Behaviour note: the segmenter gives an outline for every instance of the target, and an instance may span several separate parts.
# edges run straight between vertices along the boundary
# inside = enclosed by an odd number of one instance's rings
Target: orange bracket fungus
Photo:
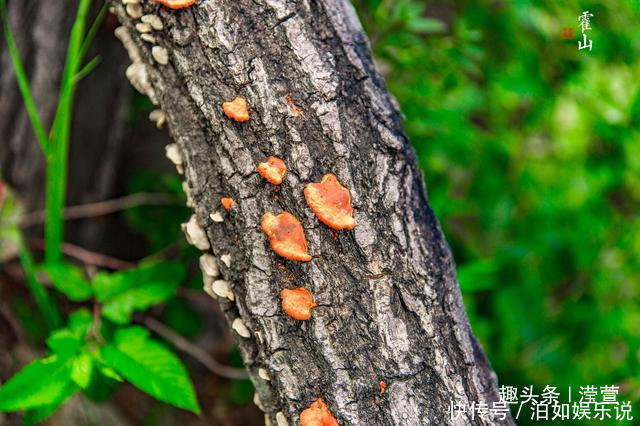
[[[262,230],[267,236],[273,250],[279,255],[290,260],[301,261],[310,261],[312,258],[307,251],[308,250],[303,228],[298,219],[289,212],[283,212],[276,216],[270,213],[266,213],[262,218],[261,225]]]
[[[234,200],[232,198],[226,197],[222,197],[220,201],[222,205],[226,210],[230,210],[232,209],[234,204]]]
[[[239,122],[244,122],[248,121],[250,117],[247,103],[244,98],[240,97],[236,97],[233,101],[227,102],[223,102],[223,111],[227,117]]]
[[[297,320],[309,320],[311,316],[311,309],[318,306],[314,301],[311,292],[305,288],[299,288],[295,289],[283,289],[281,293],[282,303],[282,307],[286,314]]]
[[[178,9],[185,8],[191,6],[196,3],[197,0],[154,0],[155,2],[163,5],[172,9]]]
[[[318,399],[300,414],[301,426],[340,426],[322,399]]]
[[[260,175],[269,182],[274,185],[280,185],[287,171],[287,168],[283,160],[277,157],[272,156],[268,157],[266,162],[259,163],[257,170]]]
[[[332,174],[326,174],[322,179],[320,183],[310,183],[305,186],[304,195],[309,206],[321,222],[332,228],[337,230],[346,229],[353,229],[356,224],[352,216],[353,212],[349,190],[340,184],[336,177]]]

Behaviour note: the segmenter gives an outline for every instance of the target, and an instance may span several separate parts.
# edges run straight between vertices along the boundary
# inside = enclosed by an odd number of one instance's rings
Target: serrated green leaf
[[[80,388],[85,389],[87,388],[91,380],[93,368],[93,359],[88,353],[84,352],[75,357],[72,363],[71,378]]]
[[[84,301],[89,299],[93,296],[93,291],[91,286],[84,276],[80,268],[67,263],[60,262],[45,264],[44,267],[55,288],[66,295],[71,301]]]
[[[25,367],[15,375],[0,388],[0,411],[14,411],[30,409],[57,403],[67,390],[71,374],[71,363],[54,355],[48,358],[35,361]]]
[[[96,276],[93,283],[98,300],[104,303],[102,312],[105,317],[118,324],[123,324],[129,322],[133,312],[137,310],[144,310],[151,306],[165,301],[174,295],[176,290],[186,271],[184,265],[178,262],[161,262],[163,263],[146,264],[134,269],[112,274],[101,273]]]
[[[113,345],[109,344],[101,349],[102,356],[108,366],[112,368],[134,385],[157,399],[198,414],[200,410],[192,384],[182,363],[173,353],[161,344],[148,337],[148,331],[140,327],[132,327],[125,329],[121,329],[116,333]]]
[[[27,411],[23,418],[23,426],[30,426],[42,421],[54,414],[71,396],[77,392],[78,388],[74,382],[68,381],[56,400],[56,401],[50,404],[38,407],[31,410]]]

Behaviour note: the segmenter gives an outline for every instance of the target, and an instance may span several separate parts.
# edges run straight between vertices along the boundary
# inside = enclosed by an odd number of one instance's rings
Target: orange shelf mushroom
[[[259,163],[257,170],[260,175],[269,182],[274,185],[280,185],[287,171],[287,168],[284,161],[277,157],[271,156],[267,158],[266,162]]]
[[[273,250],[279,255],[290,260],[299,261],[309,261],[313,258],[308,254],[308,250],[303,227],[298,219],[289,212],[283,212],[276,216],[268,212],[262,217],[261,226],[262,231],[266,234]]]
[[[232,209],[234,204],[234,200],[232,198],[226,197],[222,197],[220,201],[222,205],[226,210],[230,210]]]
[[[248,105],[244,98],[240,97],[236,97],[236,98],[229,102],[223,102],[223,111],[226,116],[236,121],[241,122],[247,122],[250,118],[248,107]]]
[[[305,288],[298,288],[294,289],[283,289],[281,293],[282,303],[282,307],[286,314],[297,320],[309,320],[311,316],[311,309],[318,306],[314,301],[311,292]]]
[[[301,426],[340,426],[322,399],[318,399],[300,414]]]
[[[353,229],[356,224],[355,220],[352,215],[353,211],[351,204],[351,198],[349,190],[340,184],[336,177],[332,174],[326,174],[322,179],[320,183],[310,183],[305,186],[304,191],[304,195],[308,205],[321,222],[332,228],[337,230],[346,229]]]
[[[191,6],[196,3],[197,0],[154,0],[155,2],[163,5],[172,9],[178,9],[185,8]]]

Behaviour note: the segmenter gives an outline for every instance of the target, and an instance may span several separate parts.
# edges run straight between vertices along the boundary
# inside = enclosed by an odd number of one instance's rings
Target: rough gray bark
[[[203,0],[188,9],[173,11],[146,0],[141,2],[145,13],[158,14],[165,26],[153,34],[156,44],[168,49],[169,63],[160,65],[152,56],[152,44],[143,40],[120,0],[112,2],[131,40],[125,43],[133,60],[145,64],[135,83],[160,103],[184,159],[185,173],[198,221],[205,231],[224,278],[231,282],[236,301],[220,300],[230,325],[239,317],[249,329],[249,338],[237,338],[268,423],[299,424],[299,413],[317,398],[323,398],[341,425],[512,424],[512,419],[449,419],[449,404],[497,401],[496,378],[471,332],[460,296],[453,259],[432,210],[427,205],[426,193],[411,145],[402,131],[400,115],[373,64],[368,44],[352,8],[345,0]],[[305,182],[318,181],[327,172],[335,173],[352,194],[357,225],[354,230],[335,233],[318,221],[305,203],[302,192]],[[275,255],[259,227],[263,213],[289,211],[302,220],[313,259],[310,263],[291,262]],[[308,322],[295,321],[281,312],[280,290],[301,286],[310,289],[319,305]],[[259,178],[255,166],[268,155],[280,156],[290,170],[279,190]],[[222,115],[222,102],[241,95],[250,103],[251,121],[238,124]],[[237,206],[229,214],[220,208],[220,196],[234,197]],[[296,115],[284,99],[288,94],[304,114]],[[209,215],[218,210],[225,216],[222,223],[213,222]],[[378,381],[386,381],[387,390],[381,395]],[[269,381],[260,376],[258,369],[267,369]]]
[[[102,200],[113,195],[121,152],[124,128],[130,89],[127,83],[113,75],[123,73],[126,66],[126,55],[108,31],[104,31],[107,22],[99,32],[87,59],[99,52],[103,63],[79,84],[74,111],[74,122],[70,146],[68,204],[76,205]],[[55,113],[68,38],[75,14],[76,1],[45,0],[8,1],[8,13],[11,26],[30,80],[32,92],[43,123],[49,128]],[[41,153],[19,92],[9,54],[5,48],[4,37],[0,37],[0,138],[0,169],[4,178],[17,190],[27,211],[41,209],[44,205],[44,181],[45,177],[44,158]],[[96,221],[69,223],[67,235],[70,240],[88,247],[97,245],[106,230]],[[100,4],[95,2],[91,16],[95,16]]]

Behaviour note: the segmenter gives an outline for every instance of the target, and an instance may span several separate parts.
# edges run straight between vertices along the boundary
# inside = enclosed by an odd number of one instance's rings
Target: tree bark
[[[113,196],[119,167],[130,89],[124,80],[112,77],[125,71],[127,58],[108,28],[111,23],[105,22],[96,37],[87,59],[98,52],[103,62],[79,84],[75,105],[69,159],[69,187],[67,193],[67,204],[76,205],[105,199]],[[68,40],[78,1],[42,0],[8,1],[9,21],[31,84],[31,89],[43,124],[49,128],[55,113]],[[0,168],[2,175],[16,190],[21,197],[26,211],[42,210],[44,204],[45,162],[19,92],[12,63],[2,36],[0,58],[0,130]],[[97,248],[109,226],[95,220],[67,224],[67,239],[88,248]],[[93,4],[91,17],[95,16],[101,2]]]
[[[249,338],[236,337],[268,422],[298,424],[300,412],[321,397],[341,425],[512,424],[511,416],[502,421],[496,417],[450,419],[449,404],[491,403],[498,400],[496,378],[469,327],[459,291],[453,259],[432,210],[428,207],[425,186],[412,148],[401,127],[401,116],[372,61],[371,53],[355,13],[345,0],[204,0],[186,10],[171,10],[143,0],[144,13],[160,16],[165,28],[154,32],[155,43],[144,42],[121,1],[112,2],[127,33],[120,33],[132,59],[143,65],[150,84],[135,83],[161,105],[183,157],[185,174],[198,222],[204,228],[224,278],[231,283],[235,300],[219,300],[230,325],[239,317],[250,331]],[[357,225],[353,231],[334,232],[319,222],[304,202],[303,185],[318,180],[330,171],[351,191]],[[274,254],[260,228],[262,214],[289,211],[302,221],[313,260],[307,263],[288,261]],[[318,305],[308,322],[289,319],[280,308],[280,290],[302,286],[311,290]],[[272,154],[283,159],[290,169],[279,189],[269,184],[256,173],[256,165]],[[251,121],[239,124],[224,116],[221,105],[239,95],[250,104]],[[154,43],[168,50],[168,64],[158,63],[151,51]],[[223,195],[236,200],[236,207],[229,213],[219,207]],[[209,215],[217,210],[225,216],[222,223],[214,222]],[[288,95],[302,113],[296,113],[287,99]],[[380,392],[379,381],[387,383],[385,393]],[[270,380],[259,374],[265,368]]]

